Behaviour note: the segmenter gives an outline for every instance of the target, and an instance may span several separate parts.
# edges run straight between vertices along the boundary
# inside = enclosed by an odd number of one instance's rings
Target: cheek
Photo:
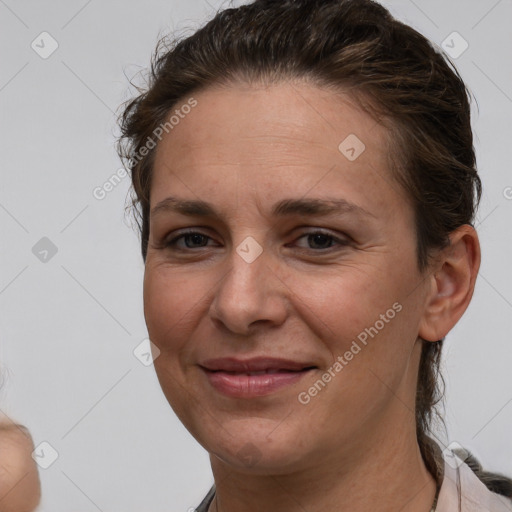
[[[343,369],[333,373],[337,376],[331,389],[341,388],[346,399],[351,396],[356,402],[360,396],[371,395],[378,401],[379,392],[386,390],[385,383],[394,389],[406,370],[409,358],[417,336],[418,310],[415,297],[410,291],[412,280],[399,275],[396,268],[361,266],[337,270],[329,275],[309,274],[298,275],[288,281],[289,286],[300,300],[295,301],[296,307],[300,308],[298,313],[330,355],[330,364],[334,364],[341,356]],[[404,276],[411,275],[403,266]]]
[[[391,309],[388,316],[394,316],[393,304],[401,301],[400,290],[397,282],[383,276],[390,275],[384,269],[362,265],[335,269],[330,272],[300,273],[290,277],[286,284],[298,299],[294,301],[295,308],[300,308],[299,314],[304,318],[308,318],[308,324],[317,326],[319,339],[338,340],[342,346],[379,320],[379,316]]]
[[[304,303],[299,314],[303,317],[307,314],[309,327],[314,326],[315,334],[330,354],[331,359],[321,375],[316,375],[302,387],[302,403],[309,402],[304,410],[317,418],[322,425],[328,424],[326,438],[339,435],[337,430],[342,423],[346,432],[356,432],[367,419],[378,416],[398,391],[406,373],[417,332],[416,309],[411,296],[407,297],[405,279],[400,282],[391,274],[383,272],[358,272],[353,268],[326,279],[320,279],[316,276],[305,277],[301,284],[300,291]],[[320,382],[324,377],[329,382],[325,385]]]
[[[193,415],[190,411],[190,403],[196,402],[187,384],[187,376],[183,361],[187,359],[186,351],[190,349],[187,342],[190,338],[197,323],[201,299],[204,295],[204,289],[194,285],[195,280],[181,277],[175,272],[163,267],[151,268],[147,266],[144,277],[144,314],[150,340],[157,346],[160,351],[159,355],[154,361],[154,368],[162,390],[173,410],[186,427],[194,431],[195,427],[191,423]]]
[[[144,279],[144,314],[150,339],[156,344],[163,354],[170,352],[175,353],[181,349],[189,333],[191,320],[197,315],[197,311],[201,306],[201,299],[204,294],[204,289],[194,285],[195,280],[181,278],[177,273],[157,268],[146,268]]]

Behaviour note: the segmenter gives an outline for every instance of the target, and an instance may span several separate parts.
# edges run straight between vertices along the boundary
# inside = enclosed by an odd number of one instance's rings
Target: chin
[[[219,439],[210,439],[205,443],[201,443],[211,455],[211,457],[216,458],[238,471],[254,474],[282,474],[296,471],[300,465],[301,460],[308,460],[307,454],[299,452],[298,448],[303,448],[304,436],[298,431],[294,433],[289,427],[278,435],[278,431],[281,427],[274,422],[271,428],[267,422],[266,428],[255,429],[253,425],[245,430],[239,425],[236,434]],[[300,447],[297,443],[297,438],[303,440]]]

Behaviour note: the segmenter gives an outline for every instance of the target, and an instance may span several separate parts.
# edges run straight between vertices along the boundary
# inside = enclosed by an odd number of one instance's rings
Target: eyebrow
[[[370,216],[376,218],[377,216],[360,206],[343,199],[337,198],[317,199],[319,198],[309,198],[307,199],[285,199],[280,201],[273,206],[271,213],[272,217],[282,217],[294,215],[325,216],[335,214],[340,214],[353,213],[362,216]],[[188,216],[205,217],[215,218],[220,220],[222,217],[215,209],[213,205],[203,200],[184,200],[170,196],[161,201],[151,210],[150,214],[151,218],[166,213],[177,213]]]

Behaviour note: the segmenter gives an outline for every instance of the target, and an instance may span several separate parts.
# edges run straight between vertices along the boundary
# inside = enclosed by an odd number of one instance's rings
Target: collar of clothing
[[[449,449],[443,450],[444,468],[444,474],[442,483],[435,512],[508,512],[512,511],[512,500],[506,497],[490,491],[465,462]]]
[[[480,480],[466,463],[459,458],[454,452],[447,448],[442,453],[444,464],[444,472],[435,512],[512,512],[512,500],[490,491]],[[195,512],[207,512],[215,494],[215,485],[213,485]]]

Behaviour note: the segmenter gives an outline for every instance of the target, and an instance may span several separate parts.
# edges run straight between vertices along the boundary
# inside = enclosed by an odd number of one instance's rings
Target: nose
[[[230,266],[218,284],[210,308],[210,314],[213,321],[220,324],[233,333],[246,336],[252,334],[256,325],[279,326],[285,321],[288,309],[288,303],[287,296],[290,291],[283,281],[276,266],[272,265],[271,258],[265,250],[253,261],[244,257],[243,252],[237,252],[234,246],[229,262]],[[243,250],[243,246],[238,248]]]

